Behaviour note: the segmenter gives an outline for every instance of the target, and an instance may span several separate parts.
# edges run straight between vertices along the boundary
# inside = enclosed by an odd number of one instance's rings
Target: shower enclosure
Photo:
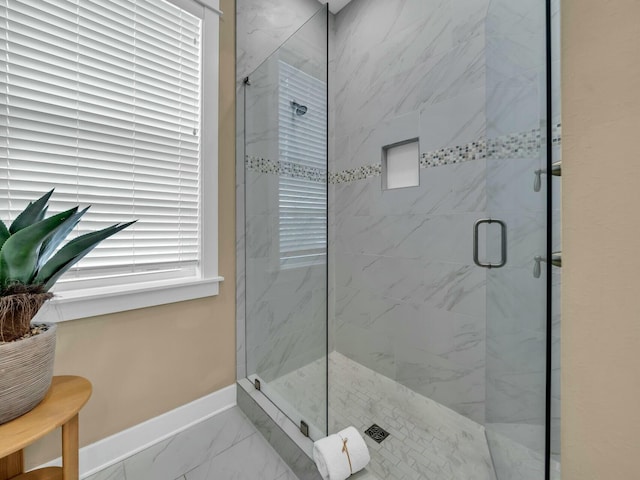
[[[247,380],[313,440],[353,424],[365,437],[373,457],[368,472],[380,479],[441,478],[491,480],[539,480],[559,477],[557,424],[559,367],[552,364],[552,300],[559,285],[558,270],[551,265],[552,250],[560,250],[551,192],[558,193],[559,179],[551,175],[552,163],[559,160],[560,126],[558,89],[552,97],[550,66],[560,66],[556,51],[547,49],[548,34],[559,18],[559,1],[456,0],[451,2],[355,0],[334,16],[323,7],[245,79],[242,91],[244,126],[243,158],[245,201],[245,355]]]

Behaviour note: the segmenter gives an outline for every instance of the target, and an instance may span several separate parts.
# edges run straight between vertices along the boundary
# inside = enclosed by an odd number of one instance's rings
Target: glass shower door
[[[297,425],[306,424],[312,440],[325,436],[327,428],[327,107],[327,11],[325,6],[308,21],[245,80],[245,141],[246,319],[247,371],[249,380]]]
[[[495,268],[487,268],[486,325],[486,435],[498,480],[537,480],[545,478],[547,360],[547,186],[547,120],[546,57],[545,43],[546,23],[545,2],[523,0],[518,2],[492,1],[488,10],[487,47],[487,124],[488,152],[486,178],[487,192],[487,217],[493,221],[479,226],[480,234],[486,233],[486,249],[480,247],[480,262],[493,264]]]

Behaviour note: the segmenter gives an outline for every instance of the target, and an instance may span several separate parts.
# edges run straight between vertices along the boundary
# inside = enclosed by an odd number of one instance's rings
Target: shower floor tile
[[[453,411],[363,366],[336,352],[332,352],[329,357],[329,410],[330,432],[335,432],[350,425],[354,426],[362,433],[369,448],[372,459],[367,471],[362,473],[362,480],[372,480],[376,478],[392,480],[496,480],[484,432],[484,427]],[[324,358],[275,380],[271,385],[285,398],[295,399],[295,405],[305,405],[300,413],[311,422],[323,419],[305,415],[323,411],[324,398],[322,386],[315,392],[310,388],[308,378],[323,378]],[[388,431],[391,435],[379,444],[363,433],[374,423]]]

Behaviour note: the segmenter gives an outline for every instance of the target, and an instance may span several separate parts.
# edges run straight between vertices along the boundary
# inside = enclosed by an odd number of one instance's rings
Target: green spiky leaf
[[[40,270],[37,274],[33,283],[39,284],[43,284],[45,291],[48,291],[58,279],[65,272],[97,246],[101,241],[126,228],[136,221],[113,225],[95,232],[91,232],[76,238],[61,248]]]
[[[9,228],[9,232],[13,234],[42,220],[46,214],[48,201],[54,190],[54,188],[34,202],[30,202],[28,206],[18,215]]]
[[[79,211],[77,207],[45,219],[48,207],[47,203],[53,192],[53,189],[35,201],[30,203],[8,228],[0,220],[0,293],[18,291],[15,289],[26,288],[31,292],[34,287],[42,291],[51,287],[59,277],[93,249],[98,243],[134,223],[119,224],[81,236],[60,248],[63,241],[78,223],[89,207]]]
[[[10,234],[10,233],[6,226],[2,220],[0,220],[0,248],[1,248],[5,241],[9,238]]]
[[[35,223],[20,230],[10,236],[4,243],[0,249],[0,282],[3,287],[12,282],[27,284],[31,283],[37,266],[39,253],[42,243],[48,238],[71,216],[77,212],[77,206],[71,209]]]
[[[0,258],[0,291],[4,290],[8,283],[9,283],[8,278],[8,274],[9,268],[5,261],[1,256]]]
[[[39,255],[37,269],[39,270],[51,257],[55,251],[79,222],[81,218],[87,211],[91,207],[87,207],[71,216],[60,225],[53,234],[42,243]]]

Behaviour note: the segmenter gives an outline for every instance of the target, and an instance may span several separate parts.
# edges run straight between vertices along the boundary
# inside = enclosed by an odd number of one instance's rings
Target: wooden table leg
[[[62,426],[62,451],[63,467],[62,480],[79,480],[79,455],[78,416],[77,414]]]
[[[23,451],[21,450],[6,457],[0,459],[0,480],[4,480],[9,479],[20,474],[24,472]]]

